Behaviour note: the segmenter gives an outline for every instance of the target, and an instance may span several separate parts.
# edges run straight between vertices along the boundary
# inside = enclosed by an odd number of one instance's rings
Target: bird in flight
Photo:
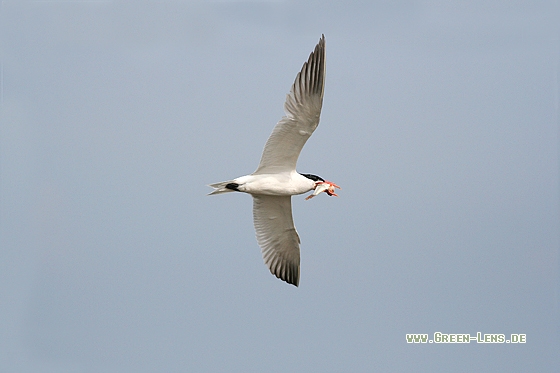
[[[253,218],[257,241],[262,250],[263,258],[271,273],[283,281],[298,286],[300,274],[300,239],[293,222],[290,196],[315,191],[305,199],[307,200],[325,191],[330,196],[337,196],[335,189],[340,187],[313,174],[301,174],[296,171],[296,163],[302,148],[319,124],[323,98],[326,68],[325,53],[325,39],[323,35],[296,77],[284,105],[286,115],[277,123],[265,145],[259,166],[254,173],[228,181],[211,184],[214,189],[209,195],[238,191],[251,194],[253,198]]]

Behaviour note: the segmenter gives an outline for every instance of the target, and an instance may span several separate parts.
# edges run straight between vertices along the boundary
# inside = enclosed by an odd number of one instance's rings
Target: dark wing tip
[[[324,87],[324,83],[326,66],[326,53],[325,38],[323,33],[322,36],[314,50],[310,55],[307,62],[307,66],[309,70],[309,75],[306,77],[309,82],[312,93],[319,94],[323,97]],[[307,70],[305,64],[302,70]]]
[[[289,266],[284,270],[286,271],[282,271],[279,267],[274,272],[271,270],[272,275],[273,274],[279,279],[297,287],[299,286],[299,266]]]
[[[267,263],[267,265],[271,273],[279,279],[293,285],[297,287],[299,286],[299,277],[300,269],[299,264],[291,263],[283,258],[278,258],[278,257]]]

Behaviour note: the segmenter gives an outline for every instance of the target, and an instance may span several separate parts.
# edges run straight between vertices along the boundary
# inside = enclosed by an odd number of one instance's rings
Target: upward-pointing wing
[[[322,106],[326,68],[325,61],[325,40],[323,35],[301,70],[297,75],[290,92],[287,96],[284,106],[286,114],[276,125],[265,146],[259,166],[254,174],[276,173],[295,170],[298,157],[303,147],[318,125]]]
[[[257,241],[262,250],[263,259],[272,274],[288,283],[298,286],[299,282],[300,260],[299,237],[293,223],[291,204],[291,196],[283,196],[253,195],[253,215]]]

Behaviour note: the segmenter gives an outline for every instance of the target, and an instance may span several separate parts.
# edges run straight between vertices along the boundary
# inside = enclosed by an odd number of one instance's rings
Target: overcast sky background
[[[206,4],[74,1],[2,2],[1,17],[0,371],[5,372],[224,372],[517,371],[552,372],[559,367],[559,130],[560,8],[557,1],[469,1],[467,6],[447,1],[373,1],[355,4],[226,2]],[[251,196],[236,194],[208,197],[208,184],[254,172],[267,137],[283,113],[284,96],[323,32],[327,43],[327,78],[321,123],[301,154],[298,171],[317,174],[342,186],[339,198],[294,196],[294,219],[302,240],[300,288],[290,286],[271,275],[264,264],[253,232]],[[406,344],[405,333],[441,333],[526,333],[527,344]]]

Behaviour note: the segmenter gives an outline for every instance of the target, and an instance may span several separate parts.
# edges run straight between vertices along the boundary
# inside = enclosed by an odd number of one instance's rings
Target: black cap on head
[[[301,175],[306,177],[307,178],[317,182],[318,181],[322,181],[324,182],[325,180],[319,176],[311,174],[301,174]]]

